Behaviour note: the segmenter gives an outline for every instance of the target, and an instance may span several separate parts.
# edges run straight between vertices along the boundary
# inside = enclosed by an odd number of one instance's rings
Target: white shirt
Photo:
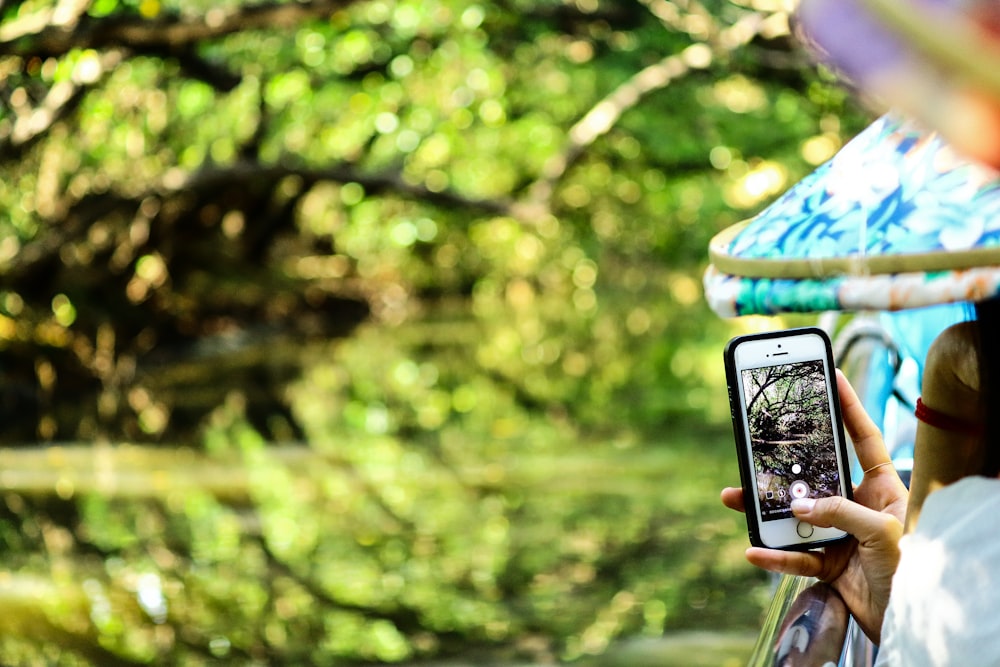
[[[924,504],[915,530],[900,541],[901,559],[892,583],[892,590],[882,629],[882,641],[875,667],[941,667],[948,666],[979,667],[1000,666],[1000,480],[969,476],[929,495]]]

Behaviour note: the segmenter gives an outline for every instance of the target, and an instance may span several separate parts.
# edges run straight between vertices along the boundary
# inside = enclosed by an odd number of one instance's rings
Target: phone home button
[[[799,520],[796,527],[796,531],[799,536],[803,538],[808,538],[812,536],[816,527],[808,523]]]

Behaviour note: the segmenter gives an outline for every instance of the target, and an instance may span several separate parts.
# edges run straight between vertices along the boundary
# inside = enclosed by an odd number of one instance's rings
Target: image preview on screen
[[[762,521],[791,518],[790,501],[795,498],[815,498],[840,494],[840,480],[827,380],[823,360],[811,360],[741,370],[746,416]]]

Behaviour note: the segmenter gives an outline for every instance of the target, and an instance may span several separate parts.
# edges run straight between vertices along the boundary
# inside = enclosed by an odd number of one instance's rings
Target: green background
[[[720,321],[705,306],[700,284],[710,236],[758,210],[825,159],[869,121],[795,43],[784,3],[762,0],[532,1],[415,0],[271,2],[0,1],[0,490],[1,601],[0,654],[6,664],[349,664],[431,660],[533,664],[667,664],[680,636],[687,665],[735,637],[751,636],[769,596],[769,580],[744,562],[745,524],[718,502],[718,489],[737,480],[720,351],[729,336],[782,321]]]

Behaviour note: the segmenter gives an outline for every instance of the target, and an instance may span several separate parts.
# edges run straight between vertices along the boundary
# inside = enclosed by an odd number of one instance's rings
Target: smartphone
[[[751,544],[767,548],[799,550],[814,548],[847,537],[845,532],[835,528],[822,528],[797,520],[790,509],[791,500],[798,498],[818,498],[836,495],[852,498],[852,490],[830,339],[821,328],[807,327],[735,337],[727,345],[724,352],[728,390],[749,534]]]

